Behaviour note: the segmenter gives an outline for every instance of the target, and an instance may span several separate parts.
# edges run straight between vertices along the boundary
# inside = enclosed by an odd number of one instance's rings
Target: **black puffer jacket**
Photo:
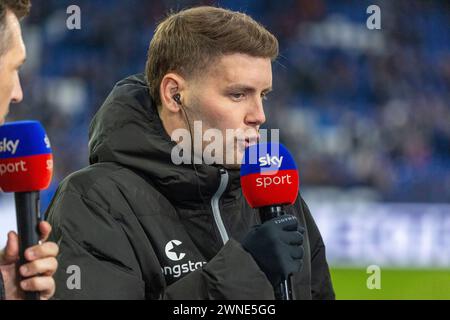
[[[171,150],[175,145],[165,131],[152,101],[143,74],[119,81],[93,120],[90,130],[90,166],[69,176],[61,183],[47,213],[48,219],[54,228],[50,239],[60,244],[59,268],[56,274],[57,289],[56,298],[69,299],[274,299],[273,288],[250,254],[243,250],[239,242],[252,226],[259,223],[257,211],[249,207],[242,194],[238,170],[226,170],[216,166],[197,165],[197,174],[191,165],[174,165],[171,160]],[[300,196],[294,206],[286,207],[287,212],[295,215],[306,229],[305,254],[302,271],[292,277],[293,294],[296,299],[334,299],[334,294],[325,255],[325,249],[321,236],[305,203]]]

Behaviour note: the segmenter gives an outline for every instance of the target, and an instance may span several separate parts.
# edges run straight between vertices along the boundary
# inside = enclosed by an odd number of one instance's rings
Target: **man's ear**
[[[160,97],[162,108],[172,112],[176,113],[180,111],[180,105],[172,98],[175,94],[179,93],[181,94],[185,86],[185,81],[182,77],[175,73],[167,73],[163,78],[161,82],[160,89]]]

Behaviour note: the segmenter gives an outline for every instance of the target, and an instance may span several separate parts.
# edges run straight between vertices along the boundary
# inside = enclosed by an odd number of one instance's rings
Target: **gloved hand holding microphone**
[[[298,219],[294,216],[286,215],[273,218],[261,225],[254,226],[241,243],[244,249],[249,252],[275,288],[279,286],[283,280],[287,279],[289,275],[300,271],[303,264],[303,238],[304,228],[298,226]]]

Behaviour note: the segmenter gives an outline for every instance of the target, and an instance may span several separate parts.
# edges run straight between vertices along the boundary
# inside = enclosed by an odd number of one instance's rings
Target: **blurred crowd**
[[[383,201],[402,202],[450,202],[450,3],[446,1],[355,1],[309,0],[212,1],[76,0],[34,1],[31,15],[25,22],[24,33],[28,48],[28,61],[22,72],[25,100],[21,105],[11,108],[10,121],[33,118],[42,121],[51,138],[56,161],[56,174],[52,191],[62,178],[86,165],[88,161],[87,133],[90,121],[115,83],[122,78],[144,70],[148,45],[157,22],[169,11],[203,4],[216,5],[248,13],[276,35],[280,43],[280,56],[274,64],[273,75],[274,92],[269,95],[266,107],[268,128],[280,128],[281,141],[293,151],[300,167],[301,184],[306,187],[336,187],[340,189],[369,188]],[[81,7],[81,30],[66,29],[67,7],[73,3]],[[369,30],[365,24],[369,14],[365,11],[370,4],[377,4],[381,10],[381,30]]]

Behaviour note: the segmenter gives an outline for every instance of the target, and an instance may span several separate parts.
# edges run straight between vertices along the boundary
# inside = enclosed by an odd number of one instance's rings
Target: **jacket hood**
[[[143,74],[138,74],[127,78],[117,83],[91,122],[89,133],[89,158],[90,164],[105,162],[113,162],[118,163],[134,171],[142,176],[158,189],[168,199],[181,205],[192,206],[207,204],[220,186],[220,167],[211,165],[195,165],[187,164],[175,165],[171,159],[172,148],[176,146],[164,129],[154,103],[149,94],[149,88]],[[229,180],[223,199],[230,201],[242,196],[240,188],[239,170],[228,170]]]

